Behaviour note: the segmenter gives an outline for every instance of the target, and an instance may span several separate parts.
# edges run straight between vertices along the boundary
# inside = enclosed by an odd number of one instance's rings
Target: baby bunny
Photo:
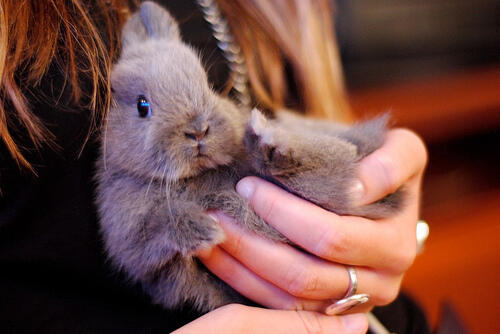
[[[132,281],[140,283],[152,300],[166,308],[173,308],[188,303],[201,311],[207,311],[231,302],[245,301],[241,296],[206,270],[195,258],[196,252],[223,242],[224,234],[213,219],[207,214],[207,210],[220,210],[234,218],[246,229],[273,240],[287,242],[283,236],[264,222],[235,191],[235,183],[246,175],[260,175],[329,210],[341,213],[364,213],[350,204],[348,188],[352,185],[358,160],[381,145],[385,122],[375,121],[375,126],[360,126],[352,128],[335,125],[322,126],[321,135],[315,134],[317,123],[308,124],[301,135],[294,134],[303,119],[293,115],[285,119],[267,120],[255,110],[250,120],[250,111],[238,109],[233,103],[213,92],[209,86],[206,74],[195,51],[181,41],[177,23],[163,8],[151,2],[144,2],[123,28],[123,51],[112,71],[113,102],[102,136],[101,155],[97,163],[97,202],[101,231],[107,254],[113,266],[127,274]],[[393,211],[365,210],[367,215],[380,216]]]
[[[123,271],[134,281],[139,281],[154,302],[170,308],[189,302],[201,311],[206,311],[227,303],[242,299],[233,290],[205,270],[193,256],[199,250],[213,246],[223,240],[225,234],[205,211],[212,209],[221,210],[234,217],[249,230],[276,240],[285,240],[282,236],[263,222],[234,190],[236,182],[247,173],[244,151],[241,142],[249,112],[240,111],[229,101],[217,95],[210,89],[205,72],[195,52],[181,41],[177,24],[163,8],[151,2],[144,2],[123,28],[123,51],[111,74],[114,102],[109,114],[102,140],[101,156],[97,164],[97,200],[101,230],[107,253],[113,265]]]

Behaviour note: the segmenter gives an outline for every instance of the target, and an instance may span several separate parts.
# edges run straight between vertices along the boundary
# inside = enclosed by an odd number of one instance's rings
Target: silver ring
[[[417,254],[420,254],[423,250],[424,245],[429,235],[429,225],[423,220],[419,220],[416,225],[416,229],[417,249]]]
[[[350,266],[346,266],[347,271],[349,275],[349,285],[345,295],[341,299],[336,301],[332,304],[327,307],[324,312],[328,315],[334,315],[339,314],[345,312],[358,305],[365,303],[369,300],[370,296],[367,294],[356,294],[358,286],[357,274],[355,268]]]
[[[335,302],[327,307],[324,312],[327,315],[337,315],[345,312],[361,304],[368,302],[371,297],[367,294],[356,294],[349,297],[341,299]]]
[[[347,271],[349,275],[349,285],[347,290],[346,293],[342,299],[345,299],[350,297],[356,294],[358,286],[357,274],[355,268],[350,266],[346,266]]]

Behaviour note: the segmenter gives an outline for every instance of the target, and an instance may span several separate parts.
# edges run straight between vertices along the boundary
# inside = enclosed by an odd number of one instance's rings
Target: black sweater
[[[93,135],[84,146],[85,136],[88,132],[90,112],[76,105],[57,105],[54,98],[38,98],[48,90],[50,84],[60,85],[62,76],[54,69],[49,72],[48,84],[28,93],[31,108],[45,123],[55,135],[60,147],[57,151],[44,146],[39,152],[30,151],[27,155],[38,173],[36,177],[18,168],[4,146],[0,144],[0,269],[0,333],[167,333],[199,316],[187,306],[183,310],[166,311],[150,303],[149,298],[141,292],[141,288],[126,281],[123,276],[113,271],[107,262],[98,231],[96,208],[93,202],[95,187],[93,179],[94,165],[98,150],[97,136]],[[171,12],[179,20],[184,40],[201,50],[205,57],[205,62],[211,64],[209,75],[216,88],[221,88],[227,76],[227,68],[201,13],[192,1],[164,1]],[[408,326],[408,318],[414,311],[408,312],[408,302],[404,302],[404,306],[395,311],[381,311],[392,314],[389,318],[406,319],[397,326],[399,330]],[[30,147],[30,143],[22,133],[15,133],[16,140],[25,147]]]

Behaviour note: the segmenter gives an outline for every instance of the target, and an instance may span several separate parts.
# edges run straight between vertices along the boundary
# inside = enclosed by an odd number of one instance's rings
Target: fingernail
[[[356,314],[351,314],[343,316],[340,317],[341,320],[346,330],[350,333],[362,333],[365,331],[366,327],[366,316],[363,314],[358,313]]]
[[[240,195],[246,199],[250,199],[254,191],[255,186],[253,181],[247,178],[246,178],[239,181],[236,186],[236,190]]]
[[[351,197],[355,205],[361,203],[363,198],[365,194],[365,189],[363,183],[359,180],[355,180],[353,185],[351,188],[351,192],[350,192],[352,197]]]

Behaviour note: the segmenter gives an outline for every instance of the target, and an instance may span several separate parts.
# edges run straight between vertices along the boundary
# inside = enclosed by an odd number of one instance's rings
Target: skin
[[[366,332],[368,326],[366,317],[362,314],[357,314],[335,317],[327,316],[316,312],[300,311],[272,310],[246,306],[237,304],[230,304],[217,309],[201,317],[177,330],[172,333],[179,334],[197,333],[218,334],[222,333],[261,334],[271,334],[334,333],[362,333]]]
[[[343,297],[350,282],[344,265],[356,266],[358,278],[358,293],[368,293],[371,301],[355,308],[350,312],[365,312],[378,305],[386,305],[395,299],[399,291],[403,275],[413,262],[416,255],[416,241],[415,230],[418,217],[422,177],[427,161],[427,152],[421,139],[411,131],[403,129],[395,129],[388,132],[384,146],[362,160],[359,171],[358,198],[359,205],[370,203],[385,196],[401,186],[405,187],[408,193],[406,205],[400,213],[393,217],[376,221],[354,216],[338,216],[290,194],[275,186],[256,177],[248,177],[238,182],[237,191],[248,200],[256,213],[304,250],[300,251],[288,245],[273,243],[245,232],[235,227],[230,218],[219,213],[213,213],[227,234],[226,241],[210,250],[203,251],[198,255],[207,268],[245,296],[271,309],[292,310],[273,321],[275,328],[288,328],[290,322],[301,312],[322,319],[318,312],[322,312],[332,301]],[[264,309],[253,310],[240,306],[236,313],[244,323],[248,332],[257,332],[262,319],[276,311]],[[198,321],[217,325],[217,320],[211,323],[209,319],[220,319],[221,315],[216,310],[186,326],[186,332]],[[352,333],[339,327],[336,320],[331,320],[329,329],[317,332]],[[311,333],[307,328],[301,327],[296,333]],[[359,320],[360,333],[364,333],[363,320]],[[342,319],[342,317],[329,317],[333,319]]]

